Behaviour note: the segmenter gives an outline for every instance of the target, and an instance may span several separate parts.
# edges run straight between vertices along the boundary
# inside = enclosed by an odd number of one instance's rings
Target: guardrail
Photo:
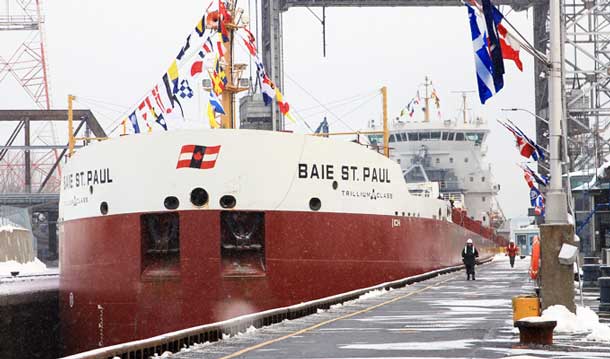
[[[259,328],[275,324],[287,319],[292,320],[316,313],[318,309],[328,309],[333,305],[353,300],[368,292],[375,290],[404,287],[411,284],[463,269],[463,265],[445,268],[397,280],[308,302],[247,315],[220,322],[203,325],[144,339],[101,348],[65,357],[62,359],[111,359],[117,357],[124,359],[146,359],[150,357],[168,351],[174,353],[194,344],[222,340],[223,335],[235,335],[246,330],[250,325]],[[492,256],[481,260],[480,264],[491,262]]]

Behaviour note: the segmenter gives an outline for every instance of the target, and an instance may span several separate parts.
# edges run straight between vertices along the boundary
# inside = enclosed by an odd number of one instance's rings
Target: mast
[[[385,86],[381,88],[381,91],[383,99],[383,129],[384,151],[384,156],[388,157],[389,158],[390,157],[389,140],[388,119],[387,102],[387,87]]]
[[[424,86],[425,84],[425,117],[424,122],[429,122],[430,120],[429,105],[429,101],[430,99],[428,91],[428,87],[430,84],[428,76],[426,76]]]
[[[225,72],[227,80],[227,84],[222,93],[222,105],[225,111],[225,115],[221,115],[221,128],[235,128],[235,94],[248,90],[248,88],[243,88],[239,86],[239,79],[246,66],[245,64],[233,64],[233,49],[234,33],[239,27],[235,22],[237,13],[235,3],[229,2],[227,11],[231,14],[231,22],[224,23],[229,34],[229,45],[225,50],[223,58]],[[221,37],[223,36],[219,33]]]
[[[466,92],[464,92],[462,93],[463,103],[463,123],[466,124],[467,124],[467,97]]]

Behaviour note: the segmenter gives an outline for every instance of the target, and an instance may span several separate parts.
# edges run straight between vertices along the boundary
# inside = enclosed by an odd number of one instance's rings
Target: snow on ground
[[[392,343],[370,344],[352,344],[339,346],[339,348],[344,349],[378,350],[423,350],[421,351],[430,350],[445,350],[466,349],[472,347],[479,340],[462,339],[464,340],[442,341],[436,341],[432,343],[428,342],[412,342]]]
[[[10,276],[12,272],[19,272],[20,275],[25,274],[29,274],[40,273],[46,271],[47,269],[46,265],[37,258],[34,258],[34,261],[26,263],[20,263],[12,260],[4,262],[0,262],[0,276]]]
[[[541,320],[553,320],[557,321],[557,325],[553,332],[562,333],[575,334],[590,333],[586,338],[587,340],[605,342],[610,342],[610,327],[599,322],[599,317],[594,311],[587,307],[577,307],[577,313],[575,314],[569,311],[566,307],[559,305],[553,305],[542,312]]]

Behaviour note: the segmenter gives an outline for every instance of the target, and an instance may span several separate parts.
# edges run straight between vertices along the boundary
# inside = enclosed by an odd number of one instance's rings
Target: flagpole
[[[573,266],[561,264],[558,259],[561,248],[566,245],[578,246],[574,239],[574,225],[567,222],[567,205],[566,194],[562,187],[562,168],[560,148],[561,134],[561,126],[563,113],[562,94],[562,64],[561,11],[563,4],[563,0],[549,0],[550,20],[549,36],[550,54],[551,63],[549,69],[549,144],[550,178],[549,189],[546,194],[546,205],[545,224],[540,225],[540,250],[542,254],[540,272],[540,292],[542,310],[554,305],[562,305],[575,314],[576,308],[574,299]]]
[[[559,224],[567,223],[567,210],[566,195],[562,187],[562,178],[561,155],[560,150],[562,111],[563,107],[562,102],[562,68],[561,27],[560,23],[561,19],[561,1],[554,0],[550,0],[550,55],[551,61],[549,83],[549,121],[550,183],[549,190],[547,193],[547,205],[546,222],[550,224],[556,223]]]

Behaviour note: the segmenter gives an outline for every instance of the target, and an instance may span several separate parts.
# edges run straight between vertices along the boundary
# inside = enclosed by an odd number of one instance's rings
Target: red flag
[[[191,76],[195,76],[197,74],[201,73],[203,70],[203,61],[197,61],[195,62],[194,62],[191,68]]]
[[[498,24],[498,33],[499,35],[502,54],[504,59],[513,60],[520,71],[523,71],[523,65],[520,59],[519,54],[520,48],[519,44],[515,41],[502,24]]]
[[[535,150],[534,146],[533,146],[522,137],[516,136],[517,141],[517,145],[519,149],[520,154],[525,157],[529,158]]]
[[[249,51],[252,56],[256,56],[257,55],[257,51],[255,46],[254,43],[247,41],[249,40],[243,39],[244,41],[245,46],[247,47]]]
[[[532,188],[534,186],[533,179],[532,175],[530,173],[526,172],[524,172],[524,177],[528,185],[528,187]]]
[[[221,18],[220,19],[220,28],[222,36],[222,40],[223,42],[227,42],[231,39],[229,39],[229,35],[226,27],[226,23],[230,23],[232,19],[232,17],[229,12],[228,12],[224,3],[222,0],[219,0],[219,13]]]

